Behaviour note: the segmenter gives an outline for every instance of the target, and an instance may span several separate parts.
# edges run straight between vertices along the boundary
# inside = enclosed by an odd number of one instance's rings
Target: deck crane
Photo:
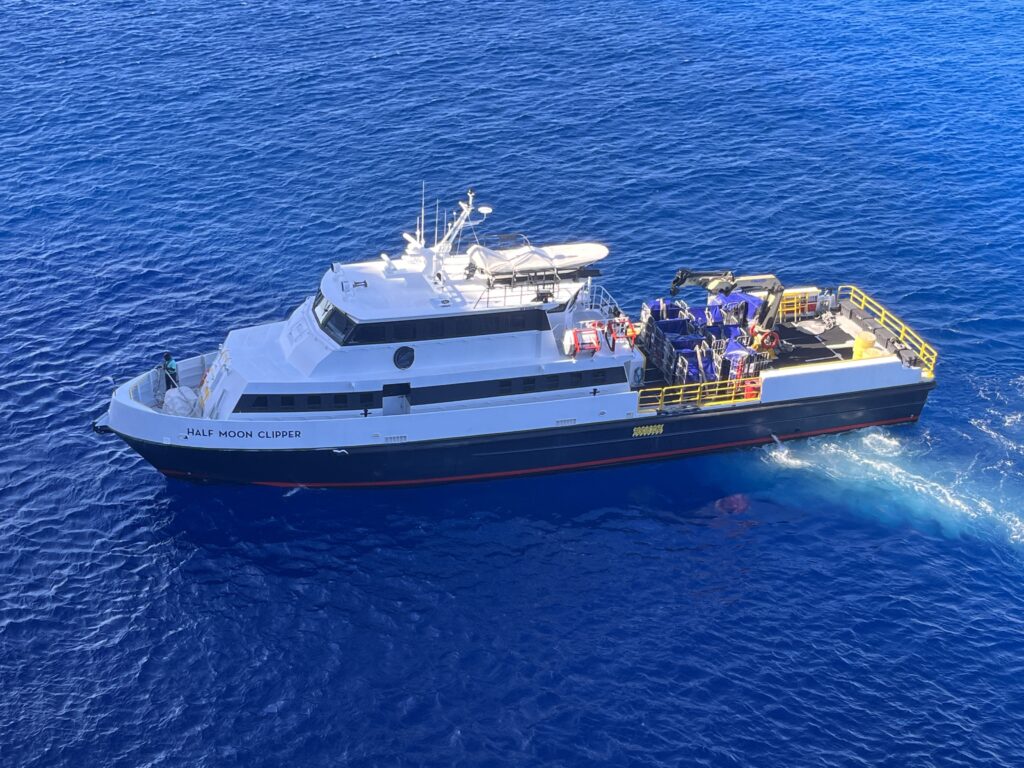
[[[774,329],[781,305],[785,288],[774,274],[734,276],[732,270],[695,271],[683,268],[678,270],[670,286],[670,295],[675,296],[681,288],[695,286],[703,288],[710,294],[720,294],[727,297],[735,291],[746,293],[757,291],[765,293],[765,299],[760,305],[755,317],[750,320],[750,333],[754,338],[760,340],[766,335],[775,333]],[[773,346],[779,342],[776,333]]]

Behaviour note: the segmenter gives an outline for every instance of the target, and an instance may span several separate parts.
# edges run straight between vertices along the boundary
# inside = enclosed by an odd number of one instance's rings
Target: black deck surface
[[[784,344],[781,346],[792,345],[792,350],[780,351],[779,356],[767,367],[780,368],[809,363],[833,360],[847,360],[852,358],[852,349],[848,348],[835,350],[828,348],[830,344],[835,345],[849,342],[853,338],[838,326],[816,335],[791,325],[781,325],[776,328]]]

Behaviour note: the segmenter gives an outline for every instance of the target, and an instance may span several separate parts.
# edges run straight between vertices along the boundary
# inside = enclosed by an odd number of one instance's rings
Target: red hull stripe
[[[279,487],[370,487],[401,486],[501,478],[630,463],[640,461],[770,443],[772,438],[759,438],[629,456],[594,460],[532,468],[432,478],[353,482],[327,482],[305,483],[270,481],[254,481],[252,484]],[[778,439],[787,440],[841,432],[874,426],[891,425],[915,421],[917,417],[911,416],[789,434]],[[188,475],[183,472],[171,470],[160,470],[168,475]]]

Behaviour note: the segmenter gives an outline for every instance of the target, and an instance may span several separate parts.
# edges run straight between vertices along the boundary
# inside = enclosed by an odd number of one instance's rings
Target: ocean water
[[[7,766],[780,765],[1011,766],[1024,764],[1024,348],[1018,284],[1024,263],[1024,7],[996,0],[680,2],[184,2],[10,2],[0,5],[0,405],[0,764]],[[940,350],[939,383],[919,424],[639,467],[422,490],[342,492],[190,485],[163,479],[118,442],[89,431],[114,383],[154,364],[165,347],[183,356],[213,349],[231,328],[282,317],[315,287],[328,263],[399,251],[418,209],[421,184],[449,205],[471,184],[501,230],[527,230],[535,241],[594,238],[610,245],[605,284],[628,305],[661,293],[679,266],[775,270],[789,283],[853,281],[894,307]]]

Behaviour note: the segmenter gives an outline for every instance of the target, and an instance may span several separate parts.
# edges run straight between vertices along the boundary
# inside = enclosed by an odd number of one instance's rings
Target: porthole
[[[404,346],[397,349],[394,354],[393,359],[394,365],[400,369],[407,369],[413,364],[415,356],[413,347]]]

